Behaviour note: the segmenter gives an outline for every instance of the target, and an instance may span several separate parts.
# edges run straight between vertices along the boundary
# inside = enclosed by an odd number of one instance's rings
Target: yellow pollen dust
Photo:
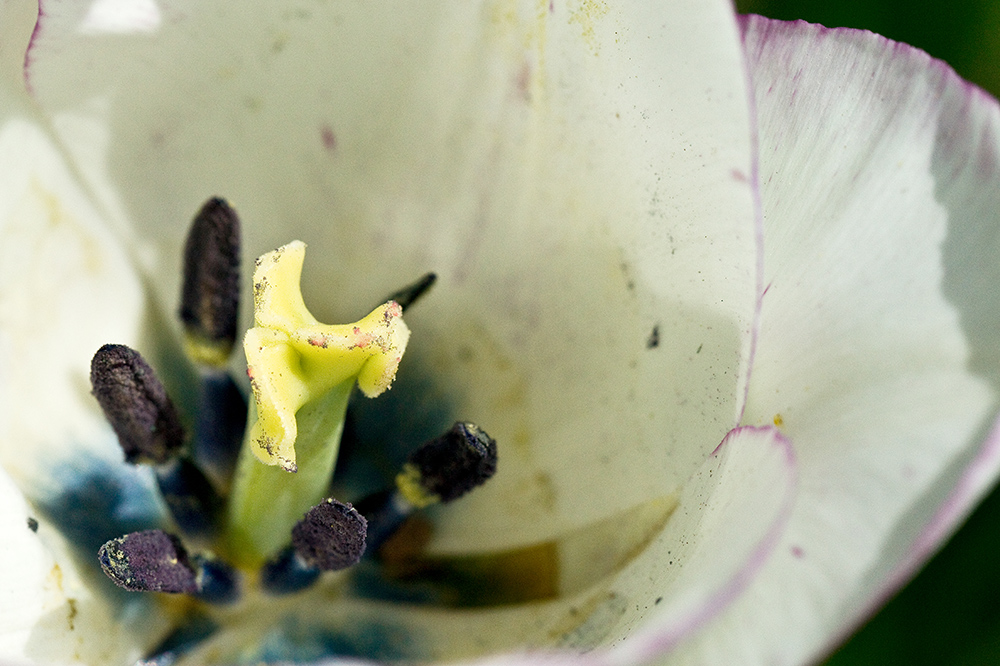
[[[402,471],[395,478],[397,488],[404,498],[412,505],[417,508],[424,508],[440,501],[440,496],[425,489],[421,483],[421,473],[416,466],[409,462],[404,464]]]

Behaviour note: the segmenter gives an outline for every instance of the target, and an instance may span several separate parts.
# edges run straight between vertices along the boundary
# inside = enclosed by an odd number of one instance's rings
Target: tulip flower
[[[255,3],[251,8],[214,0],[97,0],[0,2],[0,445],[0,658],[13,663],[127,664],[150,654],[181,626],[190,638],[177,663],[312,662],[341,658],[499,663],[804,663],[824,655],[916,570],[990,486],[997,474],[997,250],[1000,221],[998,103],[922,53],[867,33],[736,17],[725,1],[593,2]],[[351,405],[360,463],[333,478],[344,493],[367,493],[416,445],[466,418],[495,437],[500,458],[491,481],[457,501],[425,510],[430,531],[421,562],[449,564],[414,590],[386,584],[388,565],[326,573],[309,589],[277,598],[252,590],[234,604],[213,607],[183,596],[119,590],[101,572],[97,549],[110,540],[159,527],[166,513],[152,470],[128,464],[87,383],[90,359],[107,342],[141,350],[188,421],[196,419],[198,376],[181,351],[182,324],[175,316],[184,236],[194,211],[218,194],[240,211],[246,261],[299,238],[310,246],[302,277],[303,300],[318,321],[359,321],[387,294],[433,270],[438,283],[405,318],[411,335],[390,392]]]

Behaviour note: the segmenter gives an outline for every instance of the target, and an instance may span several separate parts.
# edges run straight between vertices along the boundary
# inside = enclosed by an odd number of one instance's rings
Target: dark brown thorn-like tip
[[[418,280],[389,296],[386,301],[395,301],[404,311],[426,293],[433,285],[436,281],[437,277],[435,273],[431,272],[426,274]]]
[[[92,358],[90,377],[93,393],[117,436],[127,461],[134,464],[141,463],[163,464],[176,456],[183,448],[184,434],[178,414],[165,389],[151,368],[137,351],[123,345],[109,344],[101,347]]]
[[[439,496],[442,502],[450,502],[483,483],[495,474],[497,463],[497,448],[495,440],[472,423],[457,422],[447,433],[422,445],[409,457],[408,462],[419,474],[419,483],[429,494]]]
[[[98,557],[103,571],[118,586],[130,591],[140,591],[194,594],[198,589],[196,574],[188,559],[187,552],[178,538],[159,529],[131,533],[107,542],[99,549]]]
[[[367,529],[367,521],[349,504],[345,504],[333,499],[328,499],[307,512],[301,521],[296,524],[292,531],[292,544],[296,552],[306,564],[324,571],[334,571],[349,567],[357,563],[364,553]]]
[[[240,283],[240,225],[238,216],[225,200],[215,197],[207,201],[195,217],[186,240],[183,262],[183,281],[181,297],[180,316],[190,337],[200,344],[218,348],[220,353],[227,357],[236,339]]]

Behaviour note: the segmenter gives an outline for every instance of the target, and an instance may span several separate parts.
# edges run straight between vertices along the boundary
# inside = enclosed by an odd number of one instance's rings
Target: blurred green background
[[[1000,665],[1000,492],[994,492],[971,517],[965,526],[927,566],[919,576],[826,662],[826,666],[881,665]],[[949,63],[960,75],[1000,97],[1000,0],[826,0],[737,0],[737,10],[782,19],[802,19],[832,27],[841,26],[863,28],[918,47]]]

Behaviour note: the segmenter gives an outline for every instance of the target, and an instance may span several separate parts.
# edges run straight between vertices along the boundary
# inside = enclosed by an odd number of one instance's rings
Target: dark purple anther
[[[124,345],[108,344],[100,348],[92,359],[90,377],[93,393],[116,434],[127,461],[131,463],[163,464],[176,456],[184,445],[184,434],[178,414],[165,389],[151,368],[138,352]]]
[[[450,502],[483,483],[495,473],[497,464],[497,451],[496,442],[474,424],[458,422],[445,434],[424,444],[411,455],[407,462],[419,472],[419,483],[429,494],[439,496],[441,502]]]
[[[178,538],[159,529],[132,533],[109,541],[102,546],[98,554],[101,567],[111,580],[124,589],[131,591],[140,591],[194,594],[198,589],[195,572],[189,562],[186,550]]]
[[[238,216],[225,200],[217,197],[208,200],[195,217],[187,237],[184,252],[180,316],[189,335],[199,341],[219,348],[225,357],[236,340],[240,289],[240,225]]]
[[[358,562],[364,553],[367,527],[367,521],[349,504],[345,504],[333,499],[328,499],[308,511],[292,530],[292,544],[296,552],[307,565],[325,571],[334,571],[349,567]]]

